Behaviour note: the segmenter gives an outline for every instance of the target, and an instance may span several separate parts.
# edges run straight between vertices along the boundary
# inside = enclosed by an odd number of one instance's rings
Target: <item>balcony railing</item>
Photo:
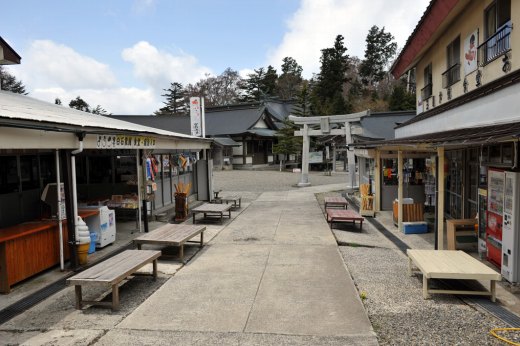
[[[423,88],[421,90],[421,94],[422,100],[425,100],[432,96],[432,83],[428,84]]]
[[[496,59],[511,49],[510,42],[510,37],[512,26],[509,24],[504,26],[488,39],[478,47],[478,56],[479,66],[484,66],[488,64],[492,61]]]
[[[451,86],[460,80],[460,67],[461,67],[460,63],[457,63],[446,70],[442,75],[442,86],[443,88],[447,88]]]

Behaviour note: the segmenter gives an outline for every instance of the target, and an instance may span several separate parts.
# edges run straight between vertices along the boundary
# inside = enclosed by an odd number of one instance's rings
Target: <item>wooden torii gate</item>
[[[346,145],[352,143],[352,134],[358,134],[352,127],[352,123],[360,121],[362,117],[370,116],[370,109],[362,112],[341,115],[301,117],[290,115],[289,119],[297,125],[303,125],[303,130],[295,131],[294,136],[303,136],[302,161],[302,172],[300,181],[297,186],[303,187],[311,185],[308,174],[309,168],[309,136],[337,135],[341,135],[346,137]],[[347,151],[348,168],[350,179],[350,185],[352,189],[355,184],[355,158],[353,149]],[[329,124],[337,124],[344,124],[344,127],[337,129],[331,129]],[[320,130],[308,129],[311,125],[320,125]]]

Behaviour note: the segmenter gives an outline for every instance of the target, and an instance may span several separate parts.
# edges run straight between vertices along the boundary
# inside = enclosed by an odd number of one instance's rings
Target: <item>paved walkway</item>
[[[376,345],[377,341],[352,280],[343,262],[334,239],[326,223],[321,210],[312,192],[318,187],[303,190],[263,193],[198,254],[194,259],[118,325],[99,339],[99,344],[163,344],[238,344],[359,345]]]

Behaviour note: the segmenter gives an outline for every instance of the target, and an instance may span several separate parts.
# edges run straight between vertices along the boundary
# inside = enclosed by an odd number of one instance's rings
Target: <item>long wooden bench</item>
[[[193,209],[192,210],[193,220],[193,224],[195,224],[196,214],[202,213],[206,219],[209,216],[215,216],[220,217],[220,221],[222,224],[224,213],[228,211],[228,217],[231,218],[231,212],[232,204],[216,204],[206,203],[202,205]]]
[[[482,295],[487,295],[491,296],[491,300],[495,303],[496,297],[495,289],[497,281],[501,281],[501,274],[490,268],[481,262],[462,251],[442,250],[430,250],[408,249],[407,253],[409,260],[408,272],[411,277],[413,275],[412,264],[416,266],[423,275],[423,298],[426,299],[430,297],[430,293],[447,294]],[[456,290],[430,289],[428,286],[430,279],[448,279],[471,280],[490,280],[490,290],[480,291]]]
[[[179,258],[184,264],[184,243],[190,242],[199,243],[201,248],[203,245],[203,236],[207,227],[198,225],[174,224],[166,224],[149,233],[139,236],[133,240],[139,250],[141,249],[143,244],[152,244],[170,246],[179,246]],[[190,241],[190,239],[200,234],[200,241]]]
[[[332,229],[334,222],[347,222],[352,223],[354,226],[356,222],[360,222],[360,229],[361,231],[364,218],[353,210],[335,209],[326,209],[327,216],[327,220],[330,224],[330,229]]]
[[[152,275],[155,281],[157,277],[157,259],[161,256],[161,251],[147,250],[127,250],[81,272],[67,280],[67,285],[75,285],[76,309],[82,309],[83,303],[93,305],[108,306],[115,310],[119,309],[119,284],[124,280],[130,276],[141,275]],[[112,292],[112,301],[108,302],[83,300],[82,295],[82,285],[100,285],[111,286]],[[153,265],[153,274],[143,273],[137,273],[136,271],[152,261]]]
[[[325,209],[327,209],[331,207],[339,207],[343,209],[347,209],[348,205],[348,201],[343,197],[338,196],[336,197],[325,197],[324,200],[324,205]]]

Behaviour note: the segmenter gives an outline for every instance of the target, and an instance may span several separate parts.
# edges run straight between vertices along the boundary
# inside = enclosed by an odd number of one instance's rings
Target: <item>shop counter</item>
[[[57,220],[37,220],[16,225],[11,227],[0,229],[0,293],[9,293],[12,285],[40,272],[52,267],[60,263],[59,229]],[[63,223],[63,246],[65,259],[69,259],[68,234],[66,219]],[[83,219],[97,214],[98,210],[87,210],[78,212]]]

